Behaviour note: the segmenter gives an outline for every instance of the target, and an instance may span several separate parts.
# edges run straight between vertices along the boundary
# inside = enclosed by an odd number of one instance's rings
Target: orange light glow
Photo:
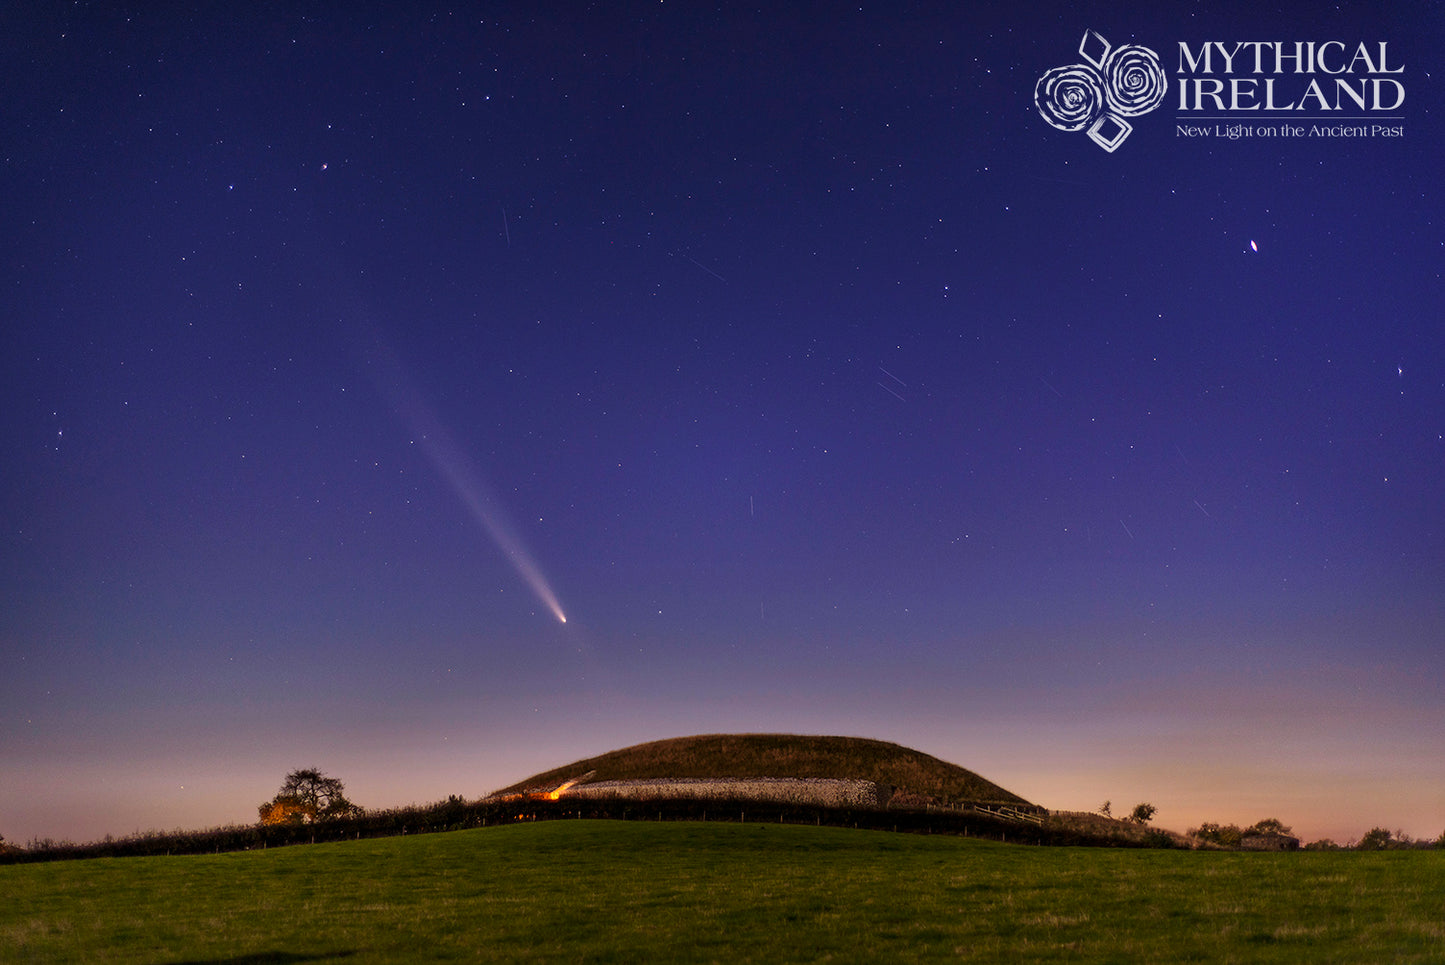
[[[584,778],[577,778],[565,782],[552,791],[545,795],[548,800],[557,800],[571,787],[580,782]]]

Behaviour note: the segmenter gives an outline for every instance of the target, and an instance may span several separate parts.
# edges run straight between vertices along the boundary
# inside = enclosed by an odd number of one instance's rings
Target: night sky
[[[14,5],[0,17],[0,224],[0,834],[13,843],[253,821],[289,769],[318,766],[369,808],[482,795],[531,773],[633,743],[688,734],[777,731],[878,737],[930,752],[1057,810],[1155,803],[1162,827],[1280,818],[1304,837],[1352,841],[1377,824],[1431,838],[1445,830],[1445,220],[1440,99],[1445,18],[1438,4],[1078,5],[623,3],[599,4]],[[1178,110],[1179,45],[1238,40],[1384,42],[1407,98],[1394,112],[1297,110],[1300,124],[1394,124],[1400,137],[1185,137],[1177,126],[1227,124]],[[1158,51],[1170,92],[1114,151],[1048,124],[1034,102],[1044,72],[1076,61],[1085,31]],[[1256,111],[1227,123],[1295,120]]]

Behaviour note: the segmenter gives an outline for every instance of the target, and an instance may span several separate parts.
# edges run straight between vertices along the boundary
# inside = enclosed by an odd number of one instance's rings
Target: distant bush
[[[503,800],[489,799],[470,801],[454,796],[433,804],[371,811],[314,823],[228,826],[198,831],[153,831],[87,844],[47,840],[32,842],[30,849],[0,854],[0,864],[105,857],[199,854],[266,849],[283,846],[450,831],[542,820],[589,819],[782,823],[977,837],[1013,843],[1057,846],[1164,847],[1167,833],[1097,816],[1082,816],[1100,824],[1048,817],[1040,826],[970,809],[939,808],[837,807],[746,799],[664,799],[644,801],[620,799]]]
[[[1168,849],[1184,847],[1175,837],[1166,831],[1151,828],[1143,837],[1143,843],[1145,847],[1159,849]]]
[[[1445,835],[1435,841],[1415,839],[1401,830],[1391,831],[1381,827],[1375,827],[1365,834],[1355,846],[1355,850],[1366,851],[1389,850],[1424,849],[1442,846],[1440,842],[1445,841]]]
[[[1189,849],[1195,847],[1196,843],[1184,835],[1139,824],[1123,818],[1106,817],[1096,812],[1070,812],[1054,811],[1044,821],[1044,829],[1052,835],[1054,844],[1073,843],[1089,846],[1130,847],[1163,847]]]
[[[1233,824],[1223,825],[1207,821],[1189,830],[1188,834],[1203,841],[1227,848],[1245,847],[1254,850],[1294,850],[1297,845],[1297,839],[1293,839],[1292,829],[1277,818],[1266,818],[1245,829]],[[1274,843],[1277,847],[1262,846],[1261,838]]]
[[[1225,847],[1235,847],[1239,845],[1244,832],[1236,825],[1221,825],[1209,822],[1205,822],[1196,828],[1190,829],[1187,833],[1202,840]]]

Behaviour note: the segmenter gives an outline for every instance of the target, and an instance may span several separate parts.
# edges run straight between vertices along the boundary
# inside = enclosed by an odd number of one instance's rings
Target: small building
[[[1276,832],[1264,832],[1262,833],[1247,833],[1242,836],[1239,843],[1240,850],[1255,851],[1295,851],[1300,849],[1300,838]]]

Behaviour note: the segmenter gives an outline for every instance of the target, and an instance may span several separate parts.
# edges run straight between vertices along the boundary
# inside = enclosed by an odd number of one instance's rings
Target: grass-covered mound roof
[[[894,787],[939,802],[965,801],[1028,804],[1025,800],[966,769],[897,744],[864,738],[775,734],[736,734],[691,736],[638,744],[540,773],[496,792],[502,794],[552,788],[593,771],[588,781],[660,779],[665,778],[825,778],[867,780]]]

